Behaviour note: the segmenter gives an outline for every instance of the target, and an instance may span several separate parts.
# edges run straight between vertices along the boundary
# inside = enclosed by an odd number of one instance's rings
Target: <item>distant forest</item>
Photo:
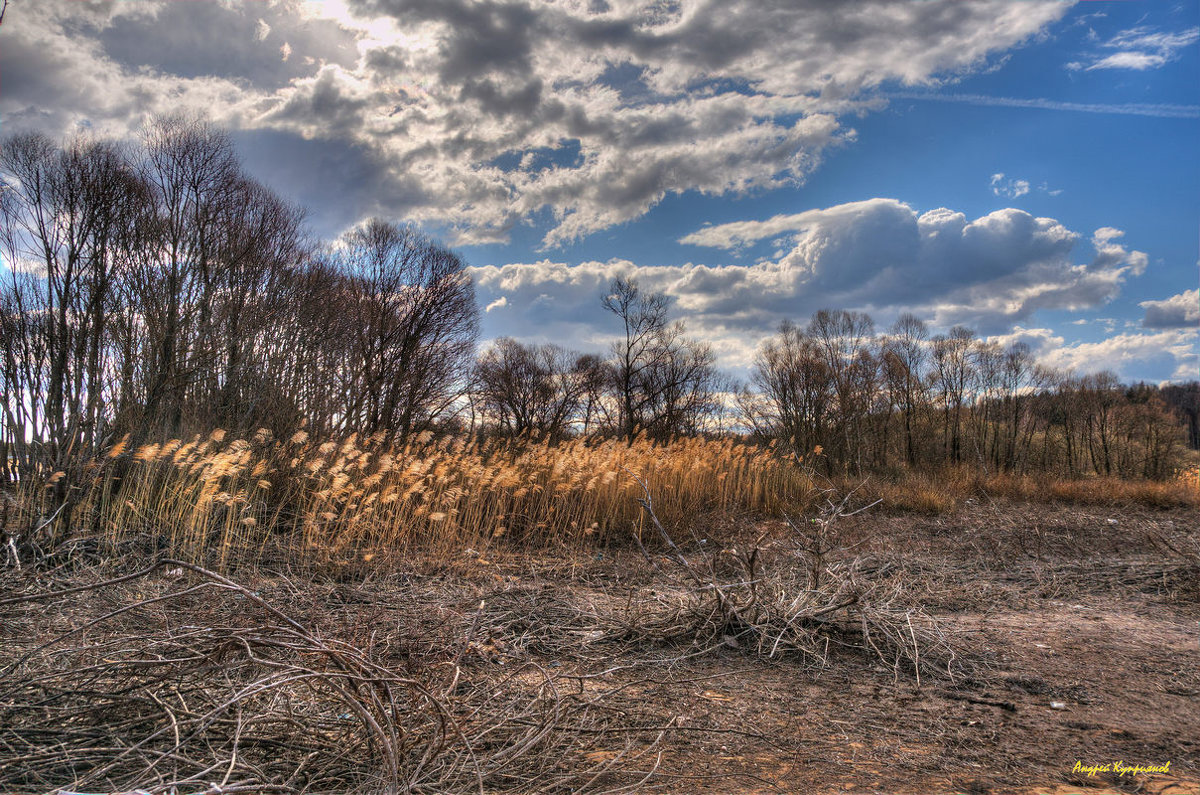
[[[831,474],[963,466],[998,472],[1166,478],[1183,463],[1186,448],[1200,449],[1200,385],[1124,385],[1111,373],[1079,375],[1051,371],[1035,362],[1026,345],[999,346],[960,326],[934,336],[920,319],[908,315],[881,331],[865,313],[820,311],[804,324],[786,323],[760,346],[748,384],[738,384],[718,370],[713,349],[672,318],[669,298],[620,279],[595,299],[611,312],[615,342],[604,356],[501,338],[479,350],[479,311],[464,261],[412,227],[373,219],[329,244],[312,239],[302,211],[244,173],[227,133],[206,122],[168,117],[149,124],[136,145],[82,136],[61,144],[36,133],[7,137],[0,152],[0,247],[5,266],[0,294],[0,483],[71,471],[126,438],[125,448],[222,429],[243,437],[264,427],[280,438],[302,429],[317,439],[375,436],[388,445],[427,431],[560,439],[581,436],[668,439],[684,435],[738,434],[820,462]]]

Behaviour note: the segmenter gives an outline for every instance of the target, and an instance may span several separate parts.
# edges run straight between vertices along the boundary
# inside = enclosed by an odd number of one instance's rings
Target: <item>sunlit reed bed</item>
[[[649,489],[659,518],[679,527],[706,510],[738,510],[773,514],[806,498],[812,486],[804,471],[772,450],[732,440],[681,439],[665,445],[616,441],[475,441],[460,437],[435,439],[425,434],[402,446],[385,446],[376,438],[315,443],[302,432],[280,441],[261,431],[251,439],[229,439],[218,430],[207,437],[148,445],[135,451],[118,484],[115,465],[84,498],[81,508],[94,518],[104,540],[117,543],[135,534],[152,534],[174,554],[221,565],[281,546],[312,560],[403,551],[417,546],[437,550],[463,549],[501,538],[520,545],[543,546],[603,543],[641,531],[644,513],[639,501]],[[128,453],[118,446],[110,461]]]

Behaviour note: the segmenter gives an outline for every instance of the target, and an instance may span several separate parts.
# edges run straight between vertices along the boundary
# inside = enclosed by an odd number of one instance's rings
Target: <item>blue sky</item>
[[[784,319],[802,320],[822,306],[866,310],[885,328],[900,312],[913,311],[940,330],[960,322],[1003,341],[1024,339],[1048,365],[1085,371],[1112,368],[1129,381],[1198,378],[1200,175],[1200,4],[1130,0],[868,0],[854,5],[813,0],[734,2],[660,0],[276,0],[270,2],[14,0],[0,30],[0,118],[6,130],[36,127],[60,136],[80,127],[131,137],[149,114],[190,109],[229,127],[251,173],[308,208],[315,232],[329,238],[371,215],[417,223],[463,253],[474,269],[486,336],[510,335],[600,350],[614,330],[597,297],[613,275],[635,276],[647,287],[668,292],[693,335],[712,341],[724,367],[743,375],[759,343]]]

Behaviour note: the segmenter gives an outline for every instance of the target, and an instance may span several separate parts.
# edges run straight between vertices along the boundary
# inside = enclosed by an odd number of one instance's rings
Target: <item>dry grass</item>
[[[428,552],[480,549],[497,539],[527,547],[600,543],[640,533],[644,519],[637,501],[641,489],[632,474],[644,479],[654,493],[659,516],[672,527],[686,527],[700,512],[742,510],[773,514],[798,505],[811,490],[807,474],[767,449],[730,440],[685,439],[669,444],[571,441],[563,444],[486,442],[422,437],[402,447],[385,447],[376,439],[314,442],[301,433],[281,442],[262,431],[251,440],[227,440],[219,430],[208,437],[150,445],[134,452],[121,484],[113,484],[112,466],[82,496],[75,517],[84,517],[106,542],[119,544],[133,535],[149,534],[169,554],[219,567],[283,550],[293,562],[343,561],[418,548]]]
[[[883,509],[893,512],[938,515],[953,511],[969,499],[1003,498],[1017,502],[1038,503],[1056,503],[1081,506],[1113,507],[1135,505],[1158,509],[1200,507],[1200,475],[1194,467],[1169,480],[1127,479],[1103,476],[1067,479],[1046,475],[983,474],[963,468],[935,475],[908,473],[894,479],[883,479],[867,484],[866,493],[883,500]]]
[[[419,550],[438,556],[500,543],[517,548],[600,546],[642,536],[646,520],[638,502],[645,488],[654,496],[655,511],[668,530],[688,537],[702,514],[746,511],[767,516],[811,508],[815,490],[813,470],[770,449],[733,440],[680,439],[666,445],[579,440],[553,445],[543,441],[503,442],[422,436],[405,445],[386,447],[377,438],[312,441],[303,432],[279,441],[263,430],[250,439],[230,439],[219,429],[208,436],[149,445],[129,452],[119,443],[106,459],[91,464],[89,480],[73,484],[72,531],[85,528],[111,549],[134,538],[149,539],[157,551],[222,569],[233,563],[279,559],[298,564],[345,564]],[[1200,506],[1200,476],[1195,467],[1167,482],[1100,477],[1068,480],[1042,476],[986,475],[965,467],[932,474],[911,472],[836,485],[843,492],[857,491],[863,502],[881,500],[883,512],[937,515],[952,512],[971,499],[1100,506],[1139,505],[1161,509]],[[4,504],[0,522],[31,528],[53,522],[52,512],[33,497],[50,491],[32,488]],[[23,543],[36,543],[35,532],[26,532]]]

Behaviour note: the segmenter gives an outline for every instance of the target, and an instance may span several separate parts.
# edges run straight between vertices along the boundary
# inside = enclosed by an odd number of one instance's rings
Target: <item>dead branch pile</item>
[[[503,682],[473,683],[457,658],[404,675],[377,663],[349,643],[319,637],[245,588],[218,574],[170,559],[116,580],[46,593],[31,593],[0,599],[0,613],[11,628],[69,622],[27,644],[0,672],[0,791],[124,791],[221,793],[330,791],[429,792],[579,790],[614,786],[616,767],[634,753],[605,751],[599,768],[582,758],[604,741],[605,719],[559,695],[555,679],[529,663],[509,670]],[[175,573],[177,585],[82,620],[70,607],[83,593],[138,584],[154,589],[150,574]],[[223,598],[220,622],[194,607],[198,597],[216,592]]]
[[[641,503],[673,568],[675,588],[657,592],[630,610],[626,633],[656,636],[672,642],[687,641],[700,650],[733,647],[767,657],[791,656],[826,665],[833,650],[858,650],[897,673],[912,672],[919,685],[923,672],[953,677],[965,663],[938,622],[915,604],[905,579],[891,566],[877,567],[868,575],[860,559],[847,554],[837,531],[839,521],[876,505],[878,501],[851,511],[852,492],[836,497],[833,487],[818,492],[824,505],[816,515],[799,524],[785,516],[792,535],[779,549],[768,552],[756,543],[747,551],[728,549],[708,554],[702,564],[693,561],[681,550],[655,514],[650,490],[643,481],[644,496]],[[643,545],[642,552],[654,562]]]

